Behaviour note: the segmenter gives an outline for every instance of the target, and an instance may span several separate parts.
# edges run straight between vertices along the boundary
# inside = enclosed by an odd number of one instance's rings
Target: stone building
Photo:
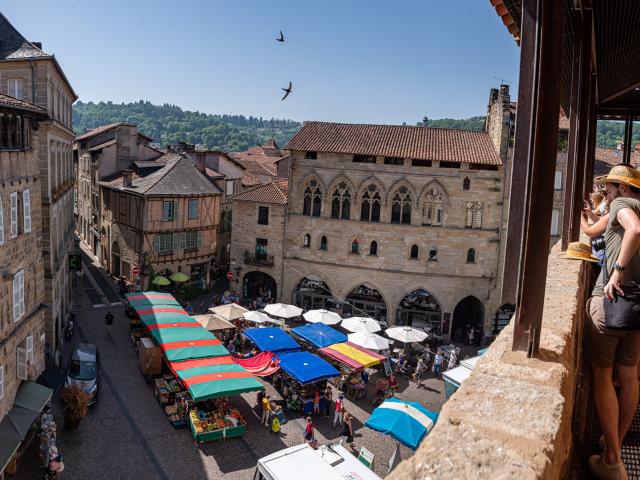
[[[39,197],[42,182],[39,151],[42,145],[39,136],[47,131],[40,126],[40,122],[46,122],[49,116],[45,108],[0,93],[0,422],[12,407],[19,385],[26,380],[34,380],[45,368],[45,283],[42,259],[42,209]],[[0,475],[10,455],[3,447],[0,458]]]
[[[100,250],[106,252],[103,265],[111,274],[118,276],[122,275],[133,281],[132,269],[134,265],[141,269],[141,285],[143,289],[149,288],[149,279],[159,273],[167,275],[177,272],[188,274],[192,283],[202,287],[208,286],[211,280],[211,268],[216,256],[216,235],[220,213],[221,191],[196,166],[193,160],[186,156],[175,154],[166,154],[152,162],[136,162],[135,170],[125,170],[106,180],[100,182],[102,209],[100,223]]]
[[[256,251],[233,248],[232,262],[240,266],[240,280],[244,294],[256,291],[254,283],[264,283],[264,273],[268,273],[276,286],[278,300],[310,308],[329,308],[347,315],[368,315],[394,324],[426,327],[447,337],[462,338],[469,325],[475,327],[478,337],[492,335],[494,318],[500,307],[502,242],[506,223],[506,201],[505,182],[510,122],[509,87],[505,85],[491,93],[487,124],[484,131],[466,131],[420,127],[307,122],[286,147],[290,154],[288,203],[285,215],[283,253],[265,237],[259,237],[260,223],[234,217],[233,243],[244,235]],[[238,203],[238,212],[255,209],[254,218],[266,204],[256,196],[253,207],[243,206],[250,196],[244,195]],[[274,265],[256,265],[246,262],[259,254]]]
[[[64,315],[70,306],[71,294],[71,280],[68,267],[68,253],[73,247],[74,226],[73,205],[74,172],[72,156],[72,145],[75,135],[72,129],[72,104],[78,98],[54,55],[45,53],[41,43],[27,41],[0,13],[0,91],[45,108],[49,118],[39,123],[38,148],[40,175],[40,193],[33,199],[42,202],[41,220],[42,224],[42,247],[44,266],[46,303],[52,306],[45,311],[46,325],[46,341],[54,351],[58,346]]]
[[[78,169],[77,192],[77,225],[76,229],[82,239],[103,264],[106,256],[104,251],[99,250],[100,241],[99,222],[101,208],[98,182],[123,170],[132,168],[135,162],[143,162],[155,160],[163,154],[148,145],[153,140],[139,132],[137,126],[119,122],[108,125],[101,126],[77,137],[73,147],[77,160]]]

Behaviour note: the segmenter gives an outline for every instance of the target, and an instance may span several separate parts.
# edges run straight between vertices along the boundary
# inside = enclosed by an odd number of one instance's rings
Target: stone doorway
[[[453,320],[451,332],[451,340],[463,342],[467,342],[469,330],[473,330],[473,344],[479,345],[482,343],[483,333],[484,307],[480,301],[474,296],[467,296],[458,303],[453,312]]]

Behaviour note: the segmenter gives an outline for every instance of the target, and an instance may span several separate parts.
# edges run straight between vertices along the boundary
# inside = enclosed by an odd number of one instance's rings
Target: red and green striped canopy
[[[263,388],[262,384],[241,366],[233,362],[230,356],[225,356],[180,362],[171,362],[170,366],[186,387],[195,401],[200,401],[215,397],[236,395],[247,392],[258,391]]]
[[[142,308],[137,307],[136,312],[147,326],[152,324],[174,322],[195,322],[195,320],[185,311],[180,307],[164,306],[146,306]]]
[[[180,305],[171,294],[162,292],[149,291],[145,292],[127,294],[126,297],[130,305],[135,308],[144,306],[145,305],[169,305],[180,306]]]
[[[219,339],[211,339],[191,340],[170,342],[162,344],[161,347],[167,360],[171,362],[194,359],[199,359],[209,357],[218,357],[230,354]]]

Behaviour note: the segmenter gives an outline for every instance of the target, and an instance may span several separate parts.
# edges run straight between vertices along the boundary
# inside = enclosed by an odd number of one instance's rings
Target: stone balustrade
[[[412,457],[403,461],[387,478],[396,479],[470,479],[481,478],[502,479],[555,479],[567,477],[572,451],[572,416],[581,366],[582,339],[585,318],[584,303],[588,297],[589,264],[560,258],[557,243],[549,256],[545,301],[539,355],[529,360],[523,352],[511,352],[514,319],[502,332],[479,362],[471,375],[444,406],[436,426]]]

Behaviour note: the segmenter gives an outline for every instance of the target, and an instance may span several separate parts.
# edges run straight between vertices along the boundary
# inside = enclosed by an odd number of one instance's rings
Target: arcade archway
[[[405,296],[400,303],[396,312],[396,317],[395,321],[396,325],[408,325],[420,329],[428,329],[428,330],[440,335],[442,318],[441,313],[441,308],[438,302],[430,293],[423,289],[418,289]]]
[[[471,331],[473,332],[472,339],[472,343],[480,345],[482,341],[483,333],[484,306],[475,296],[468,296],[461,300],[454,309],[451,336],[451,340],[468,343]]]
[[[254,299],[259,303],[274,303],[277,298],[277,285],[275,280],[269,275],[263,272],[257,271],[253,271],[245,274],[243,281],[243,298],[248,299]]]
[[[376,288],[366,284],[361,284],[352,290],[345,299],[342,316],[346,317],[353,316],[369,316],[375,319],[380,320],[387,321],[387,307],[383,297]]]
[[[327,284],[315,275],[309,275],[302,279],[293,292],[292,298],[293,304],[306,310],[323,309],[332,310],[338,306],[334,299],[331,291]]]

